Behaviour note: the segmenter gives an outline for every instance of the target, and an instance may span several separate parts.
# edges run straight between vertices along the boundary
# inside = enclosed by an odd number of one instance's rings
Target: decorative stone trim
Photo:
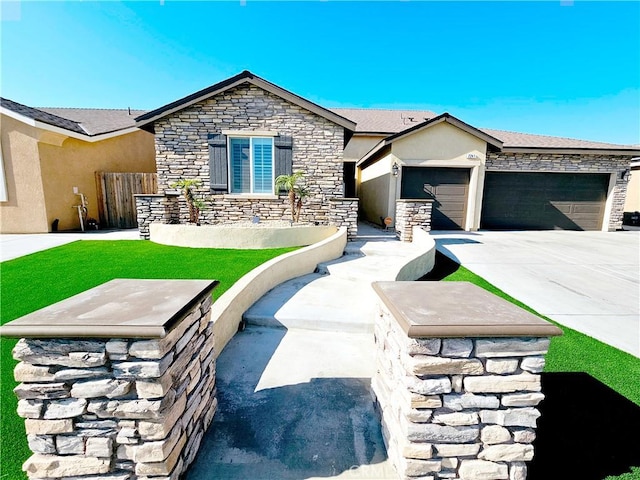
[[[330,208],[329,213],[329,224],[337,226],[338,228],[343,227],[347,228],[348,241],[352,241],[356,238],[358,230],[357,226],[358,214],[358,205],[359,199],[355,198],[329,198],[329,204]]]
[[[397,234],[402,242],[412,242],[413,227],[420,227],[427,231],[431,231],[431,219],[433,200],[429,199],[398,199],[396,202],[396,213],[395,226]]]
[[[437,329],[455,327],[456,321],[446,321],[448,315],[453,319],[465,306],[465,302],[452,301],[445,291],[449,286],[444,282],[404,292],[391,282],[378,282],[373,287],[381,298],[375,329],[377,352],[377,372],[372,381],[372,391],[381,416],[383,434],[389,457],[401,478],[482,480],[487,479],[526,479],[526,462],[533,459],[536,422],[540,414],[536,407],[542,399],[540,375],[544,365],[544,358],[550,339],[527,336],[525,328],[522,336],[484,338],[474,334],[477,327],[492,328],[502,322],[513,327],[507,313],[503,312],[470,325],[462,318],[458,322],[465,325],[467,336],[455,337],[413,337],[408,319],[428,329],[432,319],[437,323],[444,313],[445,320]],[[409,306],[431,312],[419,318],[409,315],[399,323],[398,312],[407,312]],[[479,300],[490,294],[468,284],[466,295],[480,295]],[[530,321],[517,312],[520,319],[515,323],[519,325]]]
[[[137,338],[132,327],[132,336],[116,338],[21,338],[14,349],[14,358],[20,362],[15,370],[15,378],[21,384],[14,390],[19,399],[18,414],[24,418],[29,446],[33,454],[22,467],[31,479],[62,479],[72,477],[76,480],[101,478],[114,480],[155,479],[178,479],[193,461],[205,432],[212,420],[217,408],[213,324],[210,320],[212,299],[211,291],[216,282],[202,293],[202,280],[185,286],[199,292],[189,303],[177,305],[178,318],[161,318],[159,325],[173,325],[163,337]],[[148,295],[163,313],[174,306],[162,293],[150,287]],[[142,319],[151,312],[144,309]],[[91,313],[101,312],[97,306]],[[172,281],[177,285],[186,281]],[[127,303],[127,309],[136,308]],[[27,327],[24,322],[18,328]]]

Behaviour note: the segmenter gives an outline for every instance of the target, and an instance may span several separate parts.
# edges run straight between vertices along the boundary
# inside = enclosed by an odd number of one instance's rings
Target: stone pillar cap
[[[187,312],[194,306],[202,295],[213,290],[219,284],[218,280],[165,280],[115,279],[96,287],[24,316],[0,327],[0,336],[24,338],[65,338],[80,337],[103,338],[163,338],[180,319]]]
[[[558,336],[563,334],[561,329],[533,314],[469,282],[373,282],[373,288],[405,333],[411,338],[430,337],[539,337]]]

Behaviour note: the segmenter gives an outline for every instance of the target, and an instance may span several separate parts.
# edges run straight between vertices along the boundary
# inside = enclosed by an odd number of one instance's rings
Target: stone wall
[[[420,227],[427,231],[431,231],[431,219],[433,200],[429,199],[422,200],[420,199],[398,199],[396,202],[396,210],[395,229],[401,241],[406,242],[412,242],[412,237],[413,227]]]
[[[196,189],[196,195],[207,203],[208,207],[201,214],[201,221],[208,224],[223,221],[236,221],[249,220],[254,214],[266,219],[287,220],[290,215],[287,196],[211,195],[210,186],[208,134],[225,130],[270,131],[293,138],[293,171],[303,171],[310,196],[305,201],[301,221],[327,223],[329,211],[328,198],[343,196],[343,166],[344,128],[326,119],[255,86],[243,84],[200,102],[154,122],[158,184],[159,193],[171,188],[171,184],[181,179],[199,179],[202,185]]]
[[[136,204],[137,220],[140,237],[147,240],[150,238],[149,224],[154,223],[163,223],[167,224],[179,223],[180,215],[180,205],[178,199],[178,195],[164,194],[133,194]]]
[[[21,339],[14,350],[14,358],[20,361],[15,370],[16,381],[21,382],[14,392],[19,397],[18,414],[24,418],[29,446],[33,454],[22,467],[32,479],[72,478],[76,480],[91,479],[126,480],[177,479],[193,461],[204,433],[211,422],[216,410],[215,366],[213,325],[210,321],[211,292],[203,295],[163,339],[114,338],[110,339]]]
[[[549,338],[512,336],[504,338],[464,336],[463,330],[469,328],[469,313],[476,309],[463,301],[460,312],[447,328],[459,329],[461,337],[423,337],[409,336],[386,305],[381,303],[375,329],[377,353],[377,371],[372,382],[372,388],[381,416],[383,434],[389,457],[402,479],[430,480],[451,479],[470,480],[526,480],[526,463],[533,459],[536,422],[540,414],[536,407],[543,398],[540,375],[545,363],[544,358],[550,343]],[[434,297],[421,292],[401,310],[420,312],[427,308],[435,311],[434,318],[444,318],[448,314],[434,305]],[[494,318],[487,318],[488,329],[500,324]],[[443,304],[452,303],[445,299],[437,298]],[[437,297],[447,294],[443,289]],[[449,291],[448,296],[455,296],[455,292]]]
[[[621,178],[621,174],[630,166],[630,156],[559,154],[537,153],[519,153],[487,152],[486,165],[487,171],[503,171],[566,172],[604,173],[608,174],[615,173],[616,181],[613,191],[612,205],[608,228],[610,230],[615,230],[621,228],[627,187],[627,181]]]
[[[330,210],[329,223],[338,227],[346,227],[348,241],[352,241],[356,238],[358,231],[357,218],[358,220],[358,204],[359,200],[356,198],[333,198],[329,200]]]

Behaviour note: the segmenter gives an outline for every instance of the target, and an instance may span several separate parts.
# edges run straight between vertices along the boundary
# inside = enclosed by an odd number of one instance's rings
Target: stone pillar
[[[14,358],[20,362],[15,369],[15,378],[20,384],[14,390],[19,399],[18,414],[24,418],[29,446],[33,454],[22,467],[31,479],[63,479],[71,476],[75,480],[103,478],[111,480],[178,479],[194,459],[203,436],[217,409],[213,328],[210,318],[213,290],[218,281],[186,280],[114,280],[9,323],[1,328],[2,336],[22,336],[13,351]]]
[[[179,194],[164,193],[166,194],[134,194],[136,205],[138,228],[142,239],[150,240],[149,225],[155,222],[159,223],[172,224],[179,223],[180,213]]]
[[[381,417],[384,437],[390,459],[402,479],[526,480],[526,462],[533,459],[536,422],[540,414],[536,406],[543,398],[540,377],[549,343],[549,337],[563,333],[557,327],[471,284],[464,282],[376,282],[373,287],[381,300],[375,328],[377,352],[377,371],[372,382],[372,388]]]
[[[395,225],[396,231],[401,241],[406,242],[412,242],[412,237],[413,227],[416,226],[422,227],[424,230],[431,231],[431,217],[433,200],[429,199],[398,199],[396,202],[396,214]]]
[[[329,223],[338,227],[347,227],[347,238],[349,242],[356,238],[357,234],[358,208],[358,198],[340,198],[338,197],[329,199],[330,204]]]

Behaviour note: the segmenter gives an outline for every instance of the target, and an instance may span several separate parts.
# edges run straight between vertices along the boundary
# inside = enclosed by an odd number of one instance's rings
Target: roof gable
[[[358,165],[370,163],[369,160],[377,156],[376,154],[392,144],[396,141],[439,124],[446,122],[473,136],[478,138],[488,144],[500,149],[502,148],[502,141],[458,119],[447,112],[390,136],[381,141],[358,161]]]
[[[141,127],[150,124],[159,119],[184,109],[192,105],[224,92],[237,86],[248,83],[271,93],[333,122],[353,132],[356,126],[355,122],[316,104],[280,87],[261,78],[246,70],[237,75],[199,91],[144,114],[136,118],[136,126]]]

